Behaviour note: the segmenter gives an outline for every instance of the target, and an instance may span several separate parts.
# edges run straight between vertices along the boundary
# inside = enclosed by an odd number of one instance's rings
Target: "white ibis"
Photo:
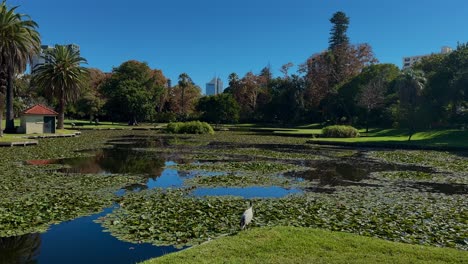
[[[245,211],[242,216],[241,219],[240,225],[241,229],[245,229],[248,224],[252,221],[253,217],[253,208],[252,201],[249,202],[250,207],[246,210]]]

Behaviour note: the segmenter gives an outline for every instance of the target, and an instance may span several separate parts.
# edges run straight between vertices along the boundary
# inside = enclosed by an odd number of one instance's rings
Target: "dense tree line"
[[[270,65],[266,66],[257,73],[249,72],[242,77],[235,73],[228,75],[229,86],[222,95],[202,97],[200,88],[195,84],[187,73],[180,74],[176,85],[172,86],[161,70],[150,68],[147,63],[131,60],[123,63],[107,74],[97,69],[86,69],[81,66],[86,60],[65,47],[59,46],[50,51],[53,62],[38,69],[34,75],[21,75],[32,56],[38,52],[40,41],[36,23],[27,16],[15,13],[16,8],[8,8],[4,0],[0,5],[0,119],[6,110],[7,128],[11,128],[14,115],[32,104],[41,103],[55,107],[60,112],[59,127],[63,124],[64,114],[70,118],[127,122],[133,125],[139,122],[162,122],[200,119],[214,123],[258,122],[284,125],[317,122],[333,124],[349,124],[368,127],[407,127],[412,132],[420,128],[443,127],[464,125],[468,124],[468,44],[460,44],[455,51],[444,55],[437,54],[425,58],[411,69],[402,71],[394,64],[379,64],[369,44],[352,44],[347,34],[350,20],[343,11],[335,13],[330,20],[332,24],[328,48],[307,58],[294,73],[289,73],[294,64],[288,62],[280,68],[281,76],[274,77]]]

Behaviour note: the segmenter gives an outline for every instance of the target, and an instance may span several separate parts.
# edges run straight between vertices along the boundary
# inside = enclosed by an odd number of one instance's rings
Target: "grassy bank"
[[[320,124],[312,124],[300,126],[284,128],[265,126],[243,125],[231,126],[231,129],[243,129],[255,132],[288,137],[288,136],[313,137],[310,143],[331,143],[355,146],[359,145],[368,146],[404,146],[444,148],[468,148],[468,131],[457,129],[442,129],[423,131],[416,133],[412,136],[411,141],[408,141],[408,131],[403,129],[381,129],[377,128],[371,129],[366,133],[365,129],[359,129],[361,136],[357,138],[323,138]]]
[[[441,147],[468,148],[468,131],[450,129],[444,130],[436,130],[419,132],[413,135],[410,142],[408,139],[407,131],[394,129],[375,129],[370,131],[370,133],[361,133],[361,137],[355,138],[317,138],[312,140],[311,142],[320,142],[341,143],[377,145],[405,145],[412,146]]]
[[[67,135],[74,134],[79,131],[75,130],[61,129],[57,129],[55,134],[5,134],[5,132],[1,138],[0,136],[0,142],[18,142],[29,141],[28,137],[35,136],[46,136],[63,135]]]
[[[371,238],[345,233],[326,231],[317,229],[286,227],[275,227],[273,228],[259,228],[245,231],[235,236],[229,237],[223,237],[211,242],[182,251],[144,262],[145,264],[168,263],[464,263],[468,257],[468,252],[452,249],[410,245],[386,241],[381,239]]]

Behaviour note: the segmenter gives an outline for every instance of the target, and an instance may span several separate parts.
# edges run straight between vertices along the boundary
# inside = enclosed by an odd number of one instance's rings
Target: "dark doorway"
[[[44,133],[55,133],[55,117],[53,116],[45,116],[44,119]]]

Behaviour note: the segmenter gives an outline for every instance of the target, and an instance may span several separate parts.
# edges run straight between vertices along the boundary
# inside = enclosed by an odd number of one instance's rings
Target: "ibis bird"
[[[252,201],[249,201],[249,203],[250,207],[244,212],[241,218],[240,225],[241,229],[243,229],[252,221],[253,217],[253,208]]]

